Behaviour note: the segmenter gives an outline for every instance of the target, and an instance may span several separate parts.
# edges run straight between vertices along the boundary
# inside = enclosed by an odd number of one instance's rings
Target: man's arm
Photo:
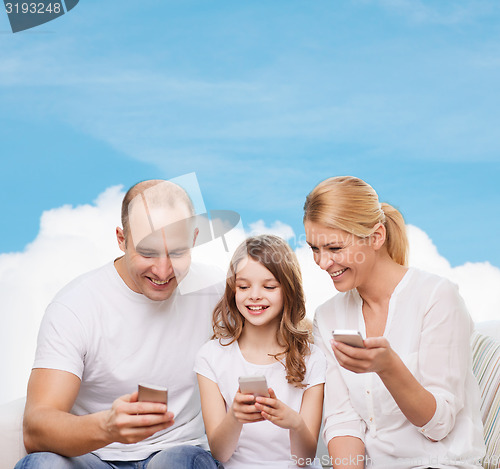
[[[80,379],[72,373],[50,369],[33,369],[28,384],[27,400],[24,417],[24,442],[27,452],[49,451],[70,457],[81,455],[103,447],[113,442],[134,443],[142,440],[174,424],[173,414],[168,412],[164,404],[144,402],[137,402],[137,392],[119,398],[113,402],[111,409],[97,413],[80,416],[69,414],[80,389]]]

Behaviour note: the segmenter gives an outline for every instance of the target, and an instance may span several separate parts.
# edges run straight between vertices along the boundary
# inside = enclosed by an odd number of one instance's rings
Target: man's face
[[[196,238],[196,233],[193,229],[189,219],[184,219],[177,213],[163,220],[167,223],[164,227],[144,236],[141,240],[133,239],[132,233],[140,232],[144,235],[148,230],[143,227],[131,227],[131,233],[127,233],[127,243],[120,228],[117,232],[119,245],[124,253],[123,262],[125,269],[121,270],[120,274],[129,288],[138,293],[143,294],[150,299],[156,301],[162,301],[170,298],[175,289],[188,272],[191,261],[191,249]],[[130,216],[130,222],[135,223],[134,219]],[[179,220],[172,223],[167,222],[173,220]]]

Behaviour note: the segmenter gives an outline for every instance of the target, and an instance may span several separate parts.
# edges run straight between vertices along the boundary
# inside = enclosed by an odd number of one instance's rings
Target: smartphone
[[[240,376],[238,380],[241,393],[246,394],[252,394],[255,396],[270,397],[268,390],[267,380],[266,380],[265,376]]]
[[[335,340],[346,344],[355,347],[361,348],[365,348],[362,336],[360,332],[355,330],[337,329],[338,330],[333,330],[332,335]]]
[[[167,405],[168,399],[168,388],[149,384],[140,383],[138,386],[138,401],[154,402],[161,403]]]

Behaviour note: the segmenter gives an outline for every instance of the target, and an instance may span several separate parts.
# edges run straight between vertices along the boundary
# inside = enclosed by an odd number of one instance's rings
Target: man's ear
[[[379,250],[384,244],[385,243],[387,234],[385,226],[381,223],[379,223],[375,230],[374,230],[370,236],[371,245],[375,250]]]
[[[199,233],[199,229],[197,228],[195,228],[194,233],[192,246],[193,248],[196,242],[197,237]]]
[[[120,250],[124,252],[126,251],[126,242],[124,233],[122,228],[118,227],[116,227],[116,236],[118,244]]]

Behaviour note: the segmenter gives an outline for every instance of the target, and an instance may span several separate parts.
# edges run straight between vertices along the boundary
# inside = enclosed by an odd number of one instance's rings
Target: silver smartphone
[[[140,383],[138,386],[138,401],[154,402],[158,403],[162,403],[167,405],[168,399],[168,389],[165,387],[155,385]]]
[[[355,347],[361,348],[365,348],[362,336],[360,332],[355,330],[341,329],[333,330],[332,335],[335,340],[346,344]]]
[[[265,376],[240,376],[238,380],[241,393],[246,394],[252,394],[257,397],[257,396],[266,397],[270,397],[268,390],[267,380],[266,380]]]

